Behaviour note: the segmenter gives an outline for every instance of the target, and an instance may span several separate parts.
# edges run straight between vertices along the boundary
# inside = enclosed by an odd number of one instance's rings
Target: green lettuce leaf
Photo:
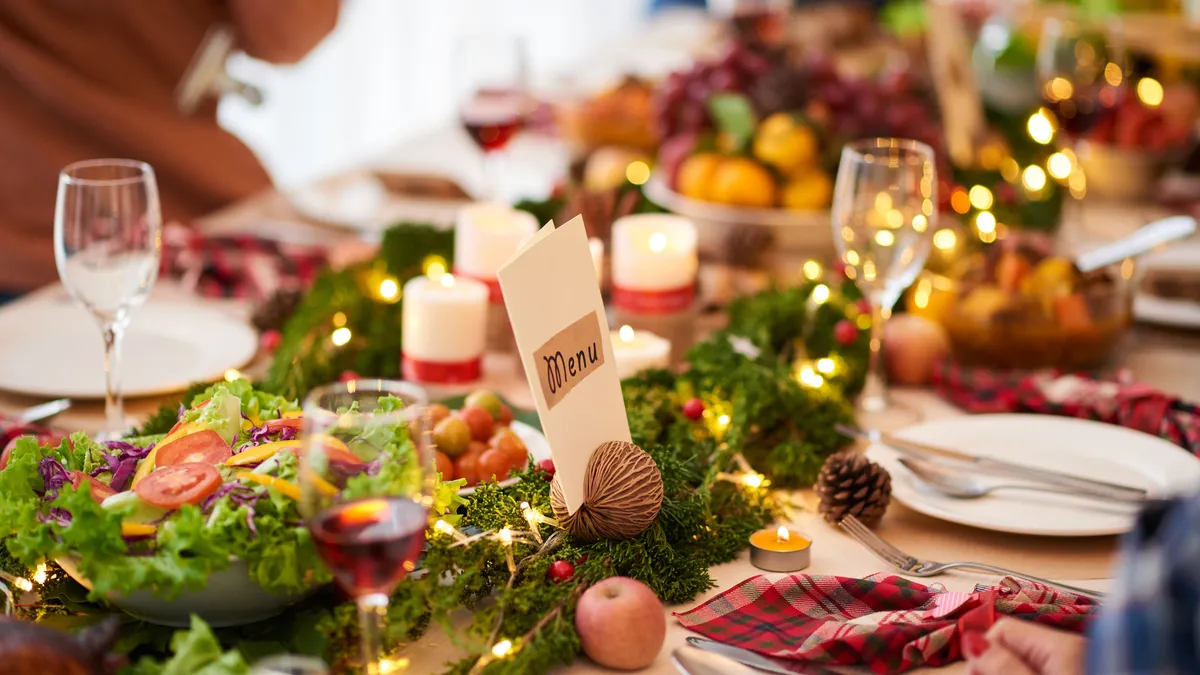
[[[242,422],[242,401],[227,389],[226,385],[216,385],[207,405],[201,408],[190,410],[186,413],[184,419],[197,424],[202,428],[216,431],[227,443],[231,443],[236,434],[241,430]]]
[[[190,629],[177,631],[171,641],[172,656],[167,662],[159,663],[144,657],[135,667],[125,670],[130,675],[248,675],[252,670],[238,651],[232,650],[225,652],[210,628],[202,619],[192,615]]]
[[[239,399],[241,404],[241,412],[259,422],[276,418],[279,413],[295,411],[301,409],[297,403],[286,398],[254,389],[251,383],[245,379],[238,379],[231,382],[224,382],[215,384],[194,397],[187,405],[192,408],[207,399],[212,398],[218,389],[224,389]]]

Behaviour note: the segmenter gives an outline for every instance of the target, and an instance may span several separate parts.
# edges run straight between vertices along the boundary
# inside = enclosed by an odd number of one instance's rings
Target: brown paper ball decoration
[[[572,514],[567,512],[558,475],[553,479],[551,487],[551,503],[553,512],[560,525],[571,534],[585,541],[629,539],[646,530],[655,520],[661,508],[663,489],[662,477],[652,458],[635,444],[621,441],[612,441],[600,445],[591,456],[586,469],[584,489],[584,503]]]

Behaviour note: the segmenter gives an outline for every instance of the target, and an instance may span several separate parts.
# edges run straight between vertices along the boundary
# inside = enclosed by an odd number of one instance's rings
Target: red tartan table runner
[[[1200,454],[1200,407],[1142,384],[1134,383],[1127,371],[1119,372],[1112,380],[1102,380],[1089,375],[1049,371],[1013,372],[965,367],[944,359],[934,370],[933,384],[943,398],[972,413],[1029,412],[1069,416],[1115,424],[1155,435],[1178,445],[1195,454]]]
[[[1048,626],[1081,632],[1099,607],[1092,599],[1007,577],[998,586],[975,592],[951,592],[938,585],[927,586],[901,577],[881,573],[860,579],[831,576],[793,574],[774,579],[764,575],[754,576],[689,611],[674,614],[683,626],[709,638],[771,656],[832,665],[863,665],[882,675],[899,673],[921,666],[941,666],[962,658],[958,639],[963,630],[986,631],[1000,614],[1033,621]]]

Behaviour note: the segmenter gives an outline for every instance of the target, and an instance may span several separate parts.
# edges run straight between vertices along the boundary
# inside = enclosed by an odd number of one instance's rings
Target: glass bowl
[[[1089,369],[1103,364],[1113,354],[1131,324],[1132,261],[1081,276],[1068,258],[1052,255],[1049,246],[1039,239],[1014,237],[994,245],[987,252],[966,254],[941,273],[923,272],[909,298],[909,310],[937,321],[946,331],[955,359],[963,365],[1008,369],[1057,368],[1067,370]]]

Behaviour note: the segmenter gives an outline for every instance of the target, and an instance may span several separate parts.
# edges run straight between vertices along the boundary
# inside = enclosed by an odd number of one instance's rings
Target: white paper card
[[[583,488],[587,463],[596,447],[608,441],[631,441],[630,433],[603,303],[595,278],[590,248],[581,216],[556,229],[549,223],[499,270],[498,276],[520,356],[549,445],[568,510],[573,514],[583,502]]]

